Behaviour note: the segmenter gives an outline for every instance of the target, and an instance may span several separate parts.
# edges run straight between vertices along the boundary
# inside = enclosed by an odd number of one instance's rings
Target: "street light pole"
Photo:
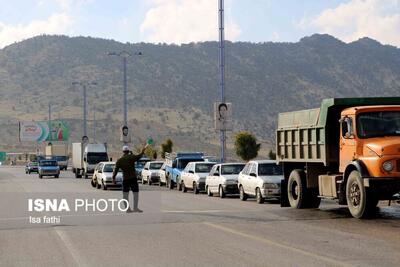
[[[83,90],[83,136],[87,136],[87,87],[90,85],[97,85],[97,83],[95,82],[79,81],[81,82],[75,82],[71,83],[74,85],[78,85],[82,86]]]
[[[220,77],[221,103],[225,103],[225,51],[224,28],[224,0],[219,0],[219,61]],[[226,136],[226,132],[223,128],[220,132],[221,154],[221,162],[224,162],[225,160]]]
[[[123,76],[123,127],[128,127],[128,110],[127,89],[127,58],[133,56],[129,52],[125,51],[120,51],[122,52],[109,52],[108,55],[111,56],[117,56],[121,58],[122,58]],[[138,56],[142,55],[142,52],[136,52],[132,54],[136,56]]]

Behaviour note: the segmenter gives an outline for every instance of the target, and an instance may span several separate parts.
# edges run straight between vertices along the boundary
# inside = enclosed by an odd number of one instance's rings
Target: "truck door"
[[[339,167],[340,172],[344,172],[348,164],[355,159],[356,155],[356,145],[353,118],[348,116],[343,116],[341,120],[340,121],[341,126],[340,149],[340,169]]]

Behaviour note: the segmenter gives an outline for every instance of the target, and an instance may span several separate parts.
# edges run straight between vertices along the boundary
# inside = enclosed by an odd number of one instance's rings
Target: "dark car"
[[[43,178],[43,176],[54,176],[55,178],[59,178],[60,170],[60,169],[56,160],[41,160],[39,163],[38,173],[39,177],[39,178]]]
[[[38,162],[34,161],[27,163],[25,167],[25,170],[26,174],[31,174],[29,173],[36,172],[37,174],[38,170]]]

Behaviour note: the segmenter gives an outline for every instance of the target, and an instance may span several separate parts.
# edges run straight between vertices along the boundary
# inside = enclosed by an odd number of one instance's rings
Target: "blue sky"
[[[91,36],[117,40],[123,42],[186,43],[195,41],[217,40],[217,12],[218,0],[58,0],[0,0],[0,48],[12,43],[41,34],[63,34],[71,36]],[[269,42],[296,42],[302,37],[316,33],[328,33],[346,42],[350,42],[365,36],[373,38],[385,44],[400,46],[400,0],[225,0],[227,38],[234,41]]]

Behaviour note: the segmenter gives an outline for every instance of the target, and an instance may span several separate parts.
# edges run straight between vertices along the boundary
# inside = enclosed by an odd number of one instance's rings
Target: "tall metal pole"
[[[87,104],[86,87],[86,83],[83,83],[83,115],[83,136],[87,136]]]
[[[49,133],[51,137],[51,130],[52,132],[51,125],[51,104],[49,101],[48,108],[48,121]]]
[[[124,90],[123,94],[124,98],[123,102],[124,106],[124,126],[127,126],[128,122],[127,121],[127,85],[127,60],[126,56],[123,56],[123,82]]]
[[[94,106],[93,121],[93,141],[96,141],[96,107]]]
[[[221,102],[224,103],[225,101],[225,54],[224,21],[224,0],[219,0],[219,60],[220,78]],[[221,130],[220,134],[221,152],[221,162],[225,162],[225,158],[226,136],[226,132],[225,130]]]

